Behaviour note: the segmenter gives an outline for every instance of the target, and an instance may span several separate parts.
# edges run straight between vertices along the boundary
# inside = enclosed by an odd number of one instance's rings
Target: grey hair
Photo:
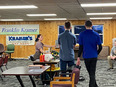
[[[113,47],[115,42],[116,42],[116,38],[113,38]]]

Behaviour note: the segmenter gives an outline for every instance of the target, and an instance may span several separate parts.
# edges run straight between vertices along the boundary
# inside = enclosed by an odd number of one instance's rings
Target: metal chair
[[[3,59],[4,58],[0,57],[0,68],[3,73],[2,65],[3,67]],[[1,75],[0,76],[3,82],[3,79]]]
[[[0,43],[0,56],[1,54],[0,61],[0,68],[3,73],[3,71],[1,67],[3,66],[3,60],[2,55],[4,51],[4,45]]]
[[[2,55],[4,51],[4,45],[0,43],[0,56],[1,54],[0,61],[0,68],[3,73],[2,65],[3,67],[3,60]],[[3,82],[3,79],[1,75],[0,76]]]
[[[5,56],[4,60],[3,61],[3,67],[4,65],[7,70],[9,68],[7,68],[8,56]]]
[[[2,65],[3,67],[3,59],[4,58],[0,57],[0,68],[3,73]]]
[[[0,43],[0,54],[1,56],[4,51],[4,45]]]

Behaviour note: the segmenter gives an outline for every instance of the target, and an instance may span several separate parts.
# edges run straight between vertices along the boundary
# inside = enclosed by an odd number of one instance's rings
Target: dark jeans
[[[70,67],[74,65],[74,60],[70,61],[63,61],[61,58],[60,61],[60,68],[63,74],[64,73],[65,73],[67,69],[67,64],[69,68]]]
[[[84,59],[85,65],[87,70],[89,74],[90,81],[89,82],[89,87],[98,87],[96,81],[95,76],[96,68],[97,58],[90,58],[88,59]]]

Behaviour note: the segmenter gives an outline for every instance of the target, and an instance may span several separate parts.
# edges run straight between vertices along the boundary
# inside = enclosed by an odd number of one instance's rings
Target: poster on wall
[[[37,24],[23,24],[19,25],[0,25],[0,34],[4,35],[13,34],[39,34],[39,25]]]
[[[21,36],[6,36],[6,45],[10,44],[19,45],[34,45],[35,43],[35,36],[33,35],[24,35],[26,36],[23,35]]]

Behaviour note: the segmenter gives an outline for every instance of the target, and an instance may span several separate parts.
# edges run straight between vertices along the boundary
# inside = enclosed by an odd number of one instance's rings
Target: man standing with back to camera
[[[89,20],[85,22],[85,26],[86,30],[80,33],[79,38],[79,51],[78,55],[77,64],[78,66],[80,63],[80,57],[82,52],[83,52],[83,56],[86,68],[89,74],[90,81],[89,82],[89,87],[98,87],[97,83],[96,82],[95,76],[96,68],[97,59],[98,55],[102,49],[102,47],[100,37],[98,33],[92,30],[92,22]],[[97,51],[97,46],[99,47]]]
[[[60,68],[63,73],[64,70],[65,72],[67,68],[67,64],[69,68],[70,67],[74,65],[74,49],[73,49],[76,44],[76,40],[77,42],[76,38],[77,37],[70,32],[71,27],[71,23],[69,22],[65,22],[65,32],[64,32],[58,36],[58,43],[60,47],[60,55],[59,53],[60,59]]]

